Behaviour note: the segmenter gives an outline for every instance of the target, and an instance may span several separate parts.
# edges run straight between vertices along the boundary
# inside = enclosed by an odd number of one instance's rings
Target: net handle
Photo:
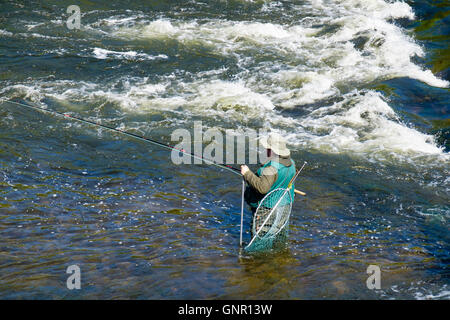
[[[300,169],[298,170],[297,171],[293,178],[290,181],[288,185],[287,189],[289,189],[293,186],[292,185],[296,179],[307,163],[306,161],[305,161]]]
[[[245,185],[245,181],[246,180],[242,179],[242,187],[241,204],[241,213],[240,230],[240,246],[242,247],[243,229],[243,221],[244,205],[244,201]]]

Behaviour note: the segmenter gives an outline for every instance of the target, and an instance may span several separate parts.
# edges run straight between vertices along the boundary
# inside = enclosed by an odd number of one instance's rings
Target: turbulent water
[[[0,221],[0,298],[129,299],[231,298],[254,299],[450,299],[449,248],[450,188],[449,55],[449,1],[316,0],[304,1],[195,1],[5,1],[0,2]],[[91,126],[31,110],[4,100],[11,100],[71,114],[169,143],[172,132],[180,127],[192,131],[195,121],[202,121],[203,129],[273,131],[286,135],[295,162],[309,161],[296,186],[308,196],[295,198],[287,249],[257,256],[243,254],[239,249],[240,177],[208,165],[174,165],[167,150]],[[75,264],[81,268],[81,290],[68,290],[66,268]],[[381,267],[381,289],[371,291],[366,285],[368,265]],[[80,29],[69,29],[67,7],[77,3],[81,11]],[[249,242],[251,213],[246,211],[244,222],[244,241]]]

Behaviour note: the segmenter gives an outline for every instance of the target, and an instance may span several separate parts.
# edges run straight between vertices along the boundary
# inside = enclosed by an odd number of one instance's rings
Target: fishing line
[[[53,115],[57,115],[84,123],[100,127],[119,133],[130,136],[137,139],[171,150],[171,151],[176,150],[184,154],[203,161],[210,164],[214,165],[222,169],[225,169],[237,175],[242,176],[239,169],[225,164],[221,164],[214,161],[210,159],[197,155],[193,153],[186,152],[184,149],[180,149],[165,143],[129,132],[106,125],[97,122],[74,116],[68,113],[65,113],[53,110],[49,110],[44,108],[21,103],[4,99],[0,99],[4,102],[7,102],[43,112],[46,112]]]
[[[161,142],[119,129],[108,126],[100,123],[75,116],[70,114],[52,110],[50,110],[40,107],[34,106],[0,98],[3,102],[7,102],[39,111],[48,113],[55,116],[55,115],[74,120],[84,123],[107,129],[117,133],[120,133],[143,141],[148,142],[161,147],[171,150],[171,151],[176,150],[184,154],[192,157],[206,162],[216,166],[222,169],[225,169],[237,175],[242,176],[240,170],[236,168],[229,165],[223,164],[218,163],[214,161],[194,154],[195,153],[189,153],[183,150]],[[242,232],[243,224],[244,204],[244,200],[245,182],[242,178],[241,213],[240,222],[241,226],[240,235],[240,244],[242,247]]]

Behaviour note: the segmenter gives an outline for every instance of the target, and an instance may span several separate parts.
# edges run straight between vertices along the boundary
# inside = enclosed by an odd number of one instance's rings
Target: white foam
[[[450,291],[446,289],[447,287],[447,285],[443,285],[445,286],[441,289],[441,291],[434,294],[430,292],[429,293],[417,292],[415,294],[415,298],[418,300],[424,300],[437,299],[441,299],[445,298],[446,299],[450,299]]]
[[[37,33],[19,33],[16,35],[26,38],[39,38],[53,40],[64,40],[64,38],[62,37],[58,37],[45,35]]]
[[[292,136],[290,140],[296,145],[301,140],[304,147],[335,153],[345,153],[383,160],[393,157],[397,158],[416,157],[426,155],[435,155],[442,156],[444,161],[448,161],[449,157],[436,144],[434,136],[422,133],[406,125],[400,121],[394,111],[383,99],[380,93],[372,91],[364,93],[351,93],[344,96],[344,100],[315,110],[299,122],[304,129],[297,134],[303,138]]]
[[[342,0],[335,2],[339,7],[344,8],[346,12],[357,12],[359,13],[364,12],[364,14],[372,16],[378,19],[403,18],[414,19],[415,15],[411,7],[407,3],[400,1],[391,2],[387,1],[379,0]]]
[[[303,72],[290,70],[291,71],[282,71],[279,73],[273,75],[273,79],[279,83],[286,83],[288,84],[293,83],[294,88],[290,88],[286,90],[281,91],[281,93],[273,95],[273,97],[278,104],[284,107],[291,107],[304,104],[308,104],[338,94],[338,90],[333,86],[334,82],[332,78],[322,74],[310,71]],[[298,83],[302,83],[301,87],[295,88]]]
[[[266,111],[274,109],[274,106],[268,97],[262,94],[257,93],[246,87],[243,82],[230,82],[218,80],[214,80],[214,81],[198,85],[195,89],[196,93],[190,103],[206,110],[211,109],[217,109],[227,111],[234,108],[234,107],[239,108],[239,112],[243,111],[240,107],[245,107],[245,113],[263,113]]]
[[[171,35],[175,34],[178,30],[169,22],[171,21],[163,20],[158,20],[151,22],[149,25],[144,27],[143,30],[142,36],[144,37],[148,37],[164,35]]]
[[[346,1],[351,9],[338,16],[334,11],[330,15],[318,19],[318,23],[338,26],[338,31],[329,33],[319,34],[325,27],[319,29],[301,25],[287,26],[271,23],[218,20],[201,23],[196,21],[184,22],[172,21],[165,19],[156,20],[147,24],[131,27],[119,28],[114,34],[129,39],[170,39],[178,41],[187,46],[202,46],[218,54],[235,56],[246,65],[254,62],[241,52],[258,48],[264,52],[277,54],[280,58],[273,60],[272,69],[287,68],[283,60],[289,60],[290,72],[312,72],[328,77],[334,86],[354,79],[368,83],[381,78],[410,77],[438,87],[447,87],[449,82],[435,77],[430,71],[422,69],[411,61],[412,56],[424,56],[422,48],[406,35],[401,28],[385,20],[391,17],[401,17],[414,18],[411,9],[406,3],[383,4],[383,1],[371,1],[373,8],[380,8],[379,12],[368,11],[364,2]],[[362,49],[356,48],[350,41],[361,36],[369,39]],[[342,13],[342,6],[334,8],[338,13]],[[361,7],[357,10],[353,8],[357,3]],[[316,99],[324,98],[319,94]]]
[[[25,25],[27,28],[29,32],[31,29],[37,28],[36,27],[44,25],[44,23],[36,23],[32,24]]]
[[[10,32],[2,29],[0,29],[0,35],[3,36],[13,36],[13,33]]]
[[[193,114],[203,118],[218,117],[236,122],[258,119],[263,127],[286,135],[291,145],[327,153],[346,153],[356,156],[385,161],[391,159],[408,161],[425,155],[438,157],[434,160],[447,162],[450,158],[435,142],[434,136],[422,133],[401,122],[394,111],[377,91],[359,92],[355,91],[342,96],[343,100],[314,110],[298,119],[281,115],[274,111],[274,106],[269,97],[251,90],[242,82],[229,82],[221,80],[185,83],[175,93],[169,94],[173,87],[172,81],[177,78],[169,77],[162,83],[149,83],[147,79],[119,79],[123,90],[105,89],[105,86],[84,82],[56,81],[51,83],[34,84],[33,86],[19,85],[4,88],[0,93],[16,92],[19,96],[25,94],[27,99],[38,101],[45,97],[49,97],[62,101],[79,101],[89,105],[109,102],[121,107],[126,112],[154,112],[182,110],[178,121],[188,121]]]
[[[113,35],[121,37],[126,39],[141,38],[149,39],[156,38],[166,38],[175,36],[179,30],[178,28],[174,27],[170,21],[165,19],[161,19],[150,22],[144,25],[140,24],[131,27],[127,26],[124,27],[114,28]]]
[[[146,16],[140,14],[140,15],[124,16],[123,15],[117,16],[113,16],[103,19],[99,20],[91,25],[97,27],[104,25],[109,26],[125,26],[129,24],[134,24],[135,20]]]
[[[219,69],[207,70],[191,73],[181,70],[152,80],[120,78],[107,84],[72,84],[54,83],[42,85],[41,94],[61,99],[91,102],[108,101],[115,103],[128,112],[174,111],[182,110],[180,121],[189,121],[191,114],[203,117],[228,119],[240,124],[256,119],[263,127],[288,134],[291,144],[325,152],[340,153],[344,152],[371,158],[385,159],[393,156],[407,158],[427,155],[448,161],[448,157],[436,143],[433,136],[425,134],[400,121],[395,112],[380,93],[359,89],[381,80],[402,77],[409,77],[437,87],[446,87],[450,84],[413,62],[413,56],[424,56],[424,50],[400,27],[392,23],[389,18],[415,18],[410,6],[403,2],[390,2],[379,0],[319,0],[291,6],[293,11],[301,12],[305,18],[288,25],[277,22],[245,21],[232,21],[219,19],[197,20],[178,20],[164,18],[148,21],[144,15],[122,15],[100,20],[85,28],[104,28],[99,31],[124,41],[144,42],[178,43],[180,50],[195,53],[197,49],[235,61],[232,80],[228,80],[228,64]],[[163,54],[154,56],[135,51],[115,51],[94,47],[88,54],[99,59],[151,60],[168,58]],[[278,112],[278,108],[307,109],[313,112],[297,119]],[[262,11],[270,9],[289,16],[282,5],[275,1],[261,6]],[[315,110],[313,104],[324,105],[326,99],[341,101]]]
[[[155,56],[150,55],[143,53],[139,53],[135,51],[129,51],[125,52],[113,51],[105,49],[99,48],[94,48],[93,51],[94,56],[98,59],[103,59],[114,58],[118,59],[137,60],[148,60],[163,59],[167,59],[168,57],[166,55],[162,54]]]

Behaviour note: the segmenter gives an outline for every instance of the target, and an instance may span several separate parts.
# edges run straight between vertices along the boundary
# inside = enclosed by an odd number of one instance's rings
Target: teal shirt
[[[278,188],[287,188],[289,183],[294,176],[296,172],[295,167],[295,163],[291,158],[291,166],[285,166],[280,163],[275,161],[271,161],[267,162],[264,166],[260,167],[257,172],[257,175],[260,176],[265,168],[269,166],[274,167],[277,171],[277,175],[278,175],[277,179],[273,184],[270,189],[268,193]],[[291,193],[291,199],[293,200],[295,195],[294,190],[294,186],[288,191]],[[260,201],[257,202],[249,203],[250,206],[255,208],[259,206]],[[280,205],[284,205],[288,203],[280,203]]]

